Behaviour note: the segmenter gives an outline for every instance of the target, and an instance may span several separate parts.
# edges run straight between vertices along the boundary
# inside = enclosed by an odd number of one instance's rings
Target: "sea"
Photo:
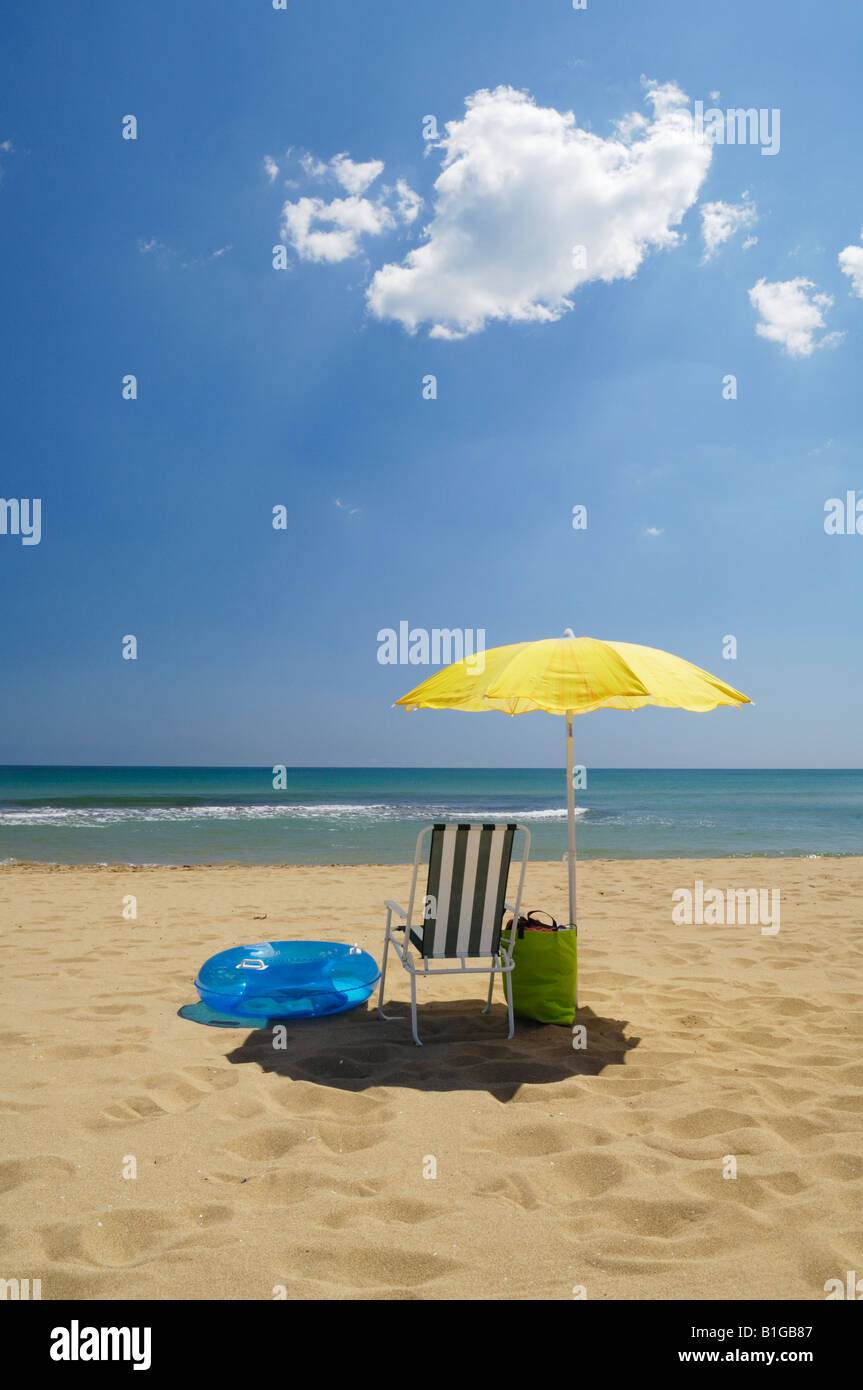
[[[531,859],[562,860],[567,848],[565,773],[559,769],[292,768],[281,777],[271,768],[164,767],[0,766],[0,863],[183,865],[232,862],[250,864],[386,864],[411,862],[417,833],[424,825],[441,820],[517,821],[531,830]],[[769,856],[817,857],[863,854],[863,770],[736,770],[588,769],[586,786],[577,792],[577,852],[579,857],[616,859]]]

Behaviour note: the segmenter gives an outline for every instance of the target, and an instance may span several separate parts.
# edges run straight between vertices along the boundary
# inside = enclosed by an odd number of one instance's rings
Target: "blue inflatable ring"
[[[359,947],[342,944],[305,941],[276,941],[236,947],[216,954],[202,965],[194,982],[203,1003],[220,1012],[259,1018],[305,1018],[338,1013],[355,1007],[369,998],[381,974],[376,961]]]

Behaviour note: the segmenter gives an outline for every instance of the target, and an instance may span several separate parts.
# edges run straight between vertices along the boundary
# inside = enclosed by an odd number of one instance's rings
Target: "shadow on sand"
[[[538,1085],[600,1074],[606,1067],[623,1065],[626,1055],[641,1039],[625,1036],[626,1021],[604,1018],[588,1008],[579,1009],[578,1021],[587,1031],[587,1048],[574,1050],[570,1028],[517,1019],[514,1039],[506,1040],[506,1011],[502,1005],[494,1006],[488,1015],[481,1015],[482,1001],[475,1001],[475,1012],[461,1002],[430,1002],[419,1009],[419,1029],[424,1046],[418,1049],[411,1039],[408,1012],[402,1005],[400,1016],[389,1023],[379,1018],[372,1004],[345,1013],[305,1021],[243,1020],[214,1013],[201,1004],[180,1009],[181,1017],[211,1026],[253,1029],[242,1044],[225,1055],[233,1065],[257,1065],[262,1071],[351,1092],[385,1086],[427,1091],[482,1090],[504,1103],[512,1099],[521,1085]]]

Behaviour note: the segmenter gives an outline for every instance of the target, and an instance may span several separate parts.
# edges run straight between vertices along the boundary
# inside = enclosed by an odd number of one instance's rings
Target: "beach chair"
[[[531,834],[523,826],[512,824],[436,824],[425,827],[418,836],[407,912],[392,900],[386,900],[387,918],[378,1003],[380,1017],[389,1020],[398,1016],[384,1013],[383,1005],[388,955],[391,946],[410,977],[412,1034],[415,1044],[421,1045],[417,1030],[416,979],[445,974],[489,973],[488,997],[483,1013],[490,1009],[495,975],[503,975],[509,1022],[508,1039],[514,1035],[514,1019],[510,975],[515,961],[500,941],[505,907],[518,919]],[[516,831],[523,833],[524,839],[515,903],[504,902]],[[424,842],[430,836],[426,893],[423,898],[421,920],[414,922],[417,882]],[[466,964],[488,957],[489,964]],[[457,967],[446,963],[458,960]]]

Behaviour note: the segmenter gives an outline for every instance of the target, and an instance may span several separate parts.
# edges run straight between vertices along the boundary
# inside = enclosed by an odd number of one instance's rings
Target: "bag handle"
[[[526,928],[547,931],[555,931],[560,930],[557,922],[550,913],[543,910],[532,910],[528,910],[527,916],[520,916],[517,925],[517,936],[519,940],[523,939]],[[550,927],[534,919],[540,915],[548,917],[551,923]],[[505,929],[511,931],[513,924],[512,918]]]
[[[538,916],[544,916],[550,919],[552,930],[558,930],[558,923],[549,912],[542,910],[529,910],[527,916],[527,925],[543,928],[544,924],[533,921]]]

